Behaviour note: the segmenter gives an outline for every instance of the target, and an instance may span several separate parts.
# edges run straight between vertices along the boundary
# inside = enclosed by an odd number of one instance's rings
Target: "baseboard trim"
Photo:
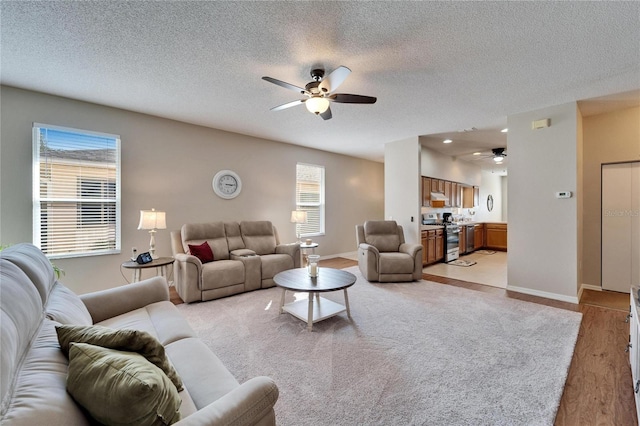
[[[569,296],[553,293],[532,289],[513,286],[508,285],[506,290],[540,297],[555,300],[576,304],[580,303],[578,297],[574,296]]]
[[[356,258],[357,260],[357,251],[353,251],[353,252],[342,253],[329,255],[323,256],[321,256],[320,260],[324,260],[329,259],[340,257],[349,258]]]
[[[602,290],[601,286],[598,286],[586,284],[582,283],[584,284],[581,284],[578,294],[578,300],[581,300],[581,297],[585,289],[586,290],[590,290],[597,291],[601,292]]]
[[[602,287],[600,286],[586,284],[582,284],[581,286],[581,290],[587,290],[602,291]]]

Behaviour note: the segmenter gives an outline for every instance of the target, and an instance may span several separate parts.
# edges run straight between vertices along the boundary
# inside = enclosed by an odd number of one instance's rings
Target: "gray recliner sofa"
[[[219,222],[184,224],[180,231],[172,231],[171,236],[174,261],[174,278],[176,291],[184,302],[206,301],[254,290],[274,286],[273,277],[281,271],[300,267],[300,250],[299,243],[281,244],[276,229],[270,221]],[[189,245],[199,245],[206,241],[212,249],[214,261],[203,263],[195,256],[189,253]]]
[[[279,393],[275,382],[270,378],[262,376],[249,379],[240,384],[217,357],[194,332],[174,304],[170,302],[167,281],[162,277],[155,277],[138,282],[101,291],[78,296],[57,280],[52,267],[45,255],[33,245],[22,243],[0,251],[0,319],[1,333],[0,356],[0,422],[3,426],[18,425],[46,425],[87,426],[97,424],[66,389],[70,362],[61,349],[55,328],[62,325],[90,326],[97,325],[117,330],[128,329],[145,331],[157,339],[164,348],[166,356],[177,372],[184,386],[183,390],[179,392],[181,420],[174,425],[179,426],[249,425],[270,426],[276,425],[274,407]],[[137,419],[131,418],[129,424],[136,424]],[[105,373],[102,380],[110,375]]]
[[[356,225],[356,235],[358,247],[358,265],[365,279],[369,281],[390,282],[399,282],[420,280],[422,276],[422,245],[416,244],[409,244],[405,242],[402,226],[398,225],[395,221],[368,221],[361,225]]]

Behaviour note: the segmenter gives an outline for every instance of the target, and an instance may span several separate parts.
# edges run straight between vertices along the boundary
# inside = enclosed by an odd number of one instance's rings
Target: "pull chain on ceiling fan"
[[[349,94],[343,94],[331,93],[339,87],[351,72],[350,69],[344,66],[340,66],[328,75],[324,77],[325,71],[322,69],[315,69],[311,70],[312,81],[306,84],[304,88],[270,77],[264,76],[262,79],[290,90],[295,91],[307,97],[307,98],[290,102],[271,108],[272,111],[278,111],[298,105],[304,104],[309,111],[320,116],[325,120],[332,119],[332,113],[330,107],[330,102],[342,103],[365,104],[372,104],[376,102],[377,98],[369,96]]]

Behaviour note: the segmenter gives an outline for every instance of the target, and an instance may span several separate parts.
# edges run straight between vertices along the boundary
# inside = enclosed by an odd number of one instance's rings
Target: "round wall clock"
[[[221,170],[213,177],[212,185],[214,192],[220,197],[224,199],[231,199],[236,197],[240,194],[242,187],[241,179],[238,174],[230,170]]]
[[[488,195],[487,200],[487,205],[488,211],[492,211],[494,206],[494,201],[492,195]]]

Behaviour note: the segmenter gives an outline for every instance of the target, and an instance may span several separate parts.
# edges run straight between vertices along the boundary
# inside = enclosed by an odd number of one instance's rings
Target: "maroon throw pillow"
[[[190,253],[195,256],[203,263],[213,262],[214,258],[211,248],[206,240],[205,242],[199,245],[188,245]]]

